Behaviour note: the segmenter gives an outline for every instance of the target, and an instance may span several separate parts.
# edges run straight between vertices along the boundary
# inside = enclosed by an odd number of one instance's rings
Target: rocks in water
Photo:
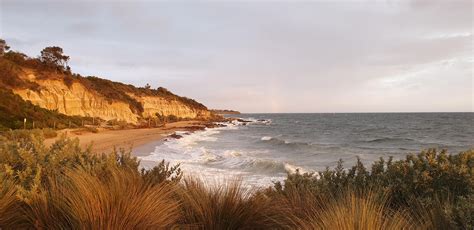
[[[223,127],[227,127],[227,125],[219,123],[209,123],[204,125],[206,126],[204,127],[209,128],[214,128]]]
[[[174,133],[168,136],[168,137],[176,139],[179,139],[183,137],[184,136]]]
[[[204,126],[200,126],[194,125],[196,126],[186,126],[185,129],[186,130],[191,132],[203,130],[206,128]]]

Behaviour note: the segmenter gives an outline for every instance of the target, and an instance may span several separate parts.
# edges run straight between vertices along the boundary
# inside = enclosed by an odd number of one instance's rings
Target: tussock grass
[[[174,189],[173,185],[164,183],[159,185],[146,183],[136,171],[114,169],[110,171],[110,175],[103,179],[82,169],[66,171],[65,177],[59,177],[52,179],[51,188],[42,195],[36,197],[30,205],[27,214],[31,222],[35,227],[47,229],[60,228],[74,228],[79,226],[84,229],[147,229],[159,227],[169,228],[176,223],[179,217],[179,202],[173,198]]]
[[[395,211],[389,208],[386,196],[380,197],[379,193],[375,193],[370,191],[364,194],[357,193],[351,190],[346,190],[339,198],[329,197],[324,201],[320,198],[319,206],[310,213],[308,213],[308,218],[300,223],[304,229],[381,229],[409,229],[414,227],[413,222],[404,211]]]
[[[183,187],[178,193],[182,202],[182,208],[183,212],[182,221],[183,225],[189,228],[200,229],[274,229],[286,227],[291,220],[289,210],[280,205],[273,203],[269,197],[256,191],[242,186],[241,180],[237,179],[212,184],[206,183],[201,180],[194,178],[185,178]]]
[[[0,186],[1,184],[0,191],[0,226],[10,226],[15,225],[16,221],[20,221],[20,219],[16,217],[15,212],[17,210],[20,208],[17,201],[16,194],[16,190],[14,184],[9,181],[0,173]]]

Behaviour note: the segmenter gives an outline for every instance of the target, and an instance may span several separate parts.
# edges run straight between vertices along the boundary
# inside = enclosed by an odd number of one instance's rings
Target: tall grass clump
[[[0,175],[0,226],[11,226],[15,225],[15,223],[19,221],[19,218],[15,218],[15,212],[20,208],[18,204],[16,196],[15,197],[16,190],[13,183],[6,179],[4,175],[1,172]]]
[[[185,178],[183,188],[178,192],[182,203],[183,216],[181,222],[184,227],[200,229],[276,229],[285,227],[290,221],[290,211],[279,205],[276,205],[266,196],[254,190],[243,187],[239,179],[210,184],[195,178]]]
[[[179,202],[173,198],[174,190],[174,184],[152,184],[145,181],[136,171],[117,169],[110,170],[110,174],[106,177],[91,174],[84,169],[68,170],[64,177],[52,179],[52,187],[44,191],[47,195],[31,202],[27,214],[31,222],[35,227],[44,229],[61,228],[106,229],[149,229],[158,227],[163,228],[170,228],[176,223],[179,217]],[[47,215],[52,212],[57,215]]]
[[[346,190],[342,195],[337,198],[333,197],[324,201],[320,199],[320,207],[314,210],[305,218],[300,222],[303,229],[377,229],[381,230],[388,229],[407,229],[415,227],[412,221],[405,212],[398,210],[393,210],[389,207],[385,197],[381,197],[377,194],[370,191],[363,194],[350,190]]]

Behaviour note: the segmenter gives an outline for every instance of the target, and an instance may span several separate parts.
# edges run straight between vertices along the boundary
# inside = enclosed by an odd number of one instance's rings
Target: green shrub
[[[360,160],[351,168],[345,171],[340,160],[335,170],[327,169],[317,174],[290,174],[284,183],[277,182],[274,187],[274,192],[284,194],[295,190],[310,191],[314,194],[339,194],[348,188],[358,191],[377,189],[390,194],[389,206],[396,208],[410,208],[414,201],[419,202],[420,209],[441,206],[444,210],[442,214],[454,227],[473,226],[474,222],[472,218],[474,210],[471,205],[465,205],[466,200],[472,199],[474,192],[474,149],[454,155],[450,155],[445,151],[438,151],[433,148],[415,155],[409,155],[403,160],[395,161],[391,158],[387,161],[381,159],[372,165],[371,170],[367,170]]]

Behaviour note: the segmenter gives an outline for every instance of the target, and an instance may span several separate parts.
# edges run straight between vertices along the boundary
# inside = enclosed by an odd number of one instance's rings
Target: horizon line
[[[414,114],[419,113],[474,113],[474,111],[452,111],[428,112],[412,112],[414,111],[406,112],[240,112],[239,110],[240,114],[373,114],[377,113],[381,114],[386,113],[401,113],[399,114],[406,113],[410,113]],[[237,114],[228,114],[231,115],[239,115]]]

